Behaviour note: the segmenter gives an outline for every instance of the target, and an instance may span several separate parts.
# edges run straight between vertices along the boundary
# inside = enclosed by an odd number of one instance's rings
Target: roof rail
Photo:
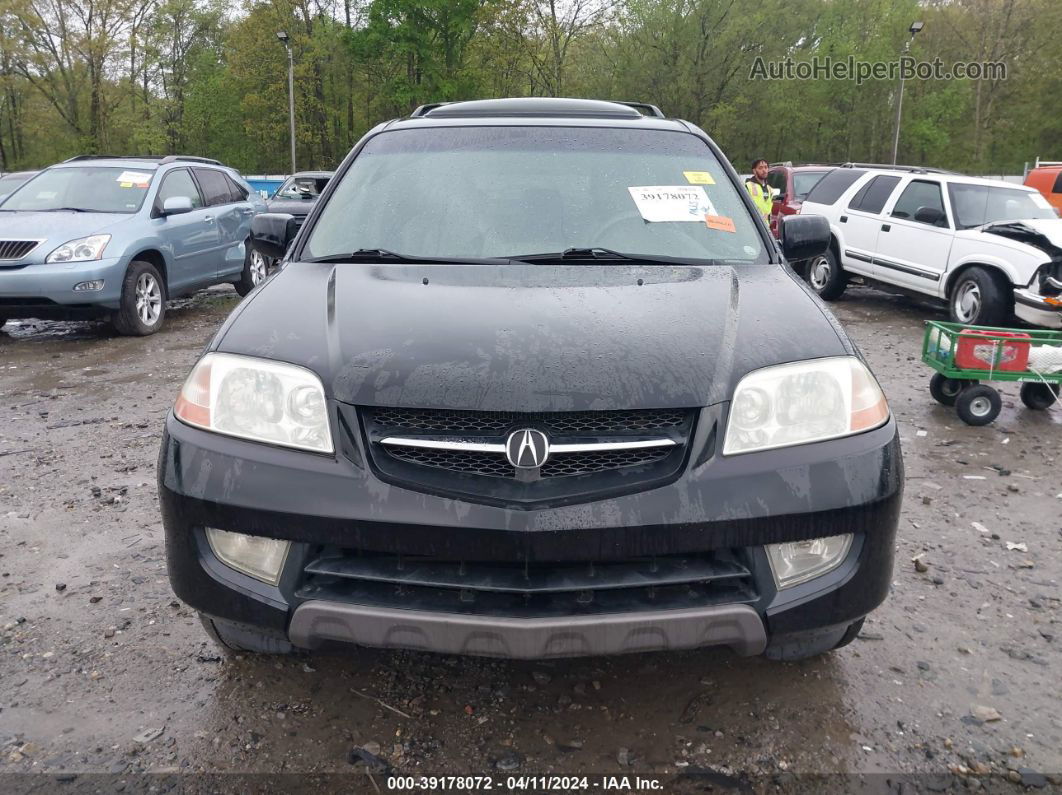
[[[219,160],[197,156],[175,155],[169,155],[164,157],[160,161],[161,164],[165,164],[178,161],[187,162],[195,162],[214,165],[223,165]]]
[[[952,171],[930,167],[903,165],[850,162],[839,164],[840,168],[852,168],[876,170],[883,170],[904,171],[914,173],[955,174],[959,173]]]
[[[1062,161],[1058,161],[1040,160],[1037,156],[1035,163],[1035,168],[1043,167],[1047,167],[1062,166]]]
[[[63,161],[65,163],[88,160],[109,159],[138,160],[160,160],[162,156],[129,156],[102,154],[86,154],[71,157]]]
[[[66,159],[63,163],[92,160],[135,160],[156,161],[161,164],[165,164],[180,161],[196,162],[215,165],[223,165],[217,160],[203,157],[179,155],[116,155],[91,154],[87,155],[79,155]]]
[[[410,113],[410,117],[419,117],[424,116],[430,111],[448,104],[452,104],[449,102],[439,102],[435,103],[430,103],[421,105],[416,108]]]
[[[469,115],[486,115],[490,110],[497,109],[498,115],[539,115],[529,111],[515,111],[504,106],[515,100],[521,101],[525,99],[538,100],[548,102],[557,98],[523,98],[484,100],[475,100],[451,102],[439,102],[420,105],[411,112],[410,117],[414,118],[427,116],[437,109],[456,104],[466,104],[473,107],[485,102],[485,108],[481,110],[468,110]],[[633,110],[644,116],[658,118],[667,118],[658,106],[648,103],[613,100],[588,100],[587,103],[600,105],[604,103],[624,106]],[[557,109],[558,115],[578,115],[578,106],[564,110]],[[567,103],[577,101],[562,97],[558,102]],[[543,115],[550,115],[549,111],[543,111]]]
[[[666,118],[665,115],[658,106],[649,103],[615,100],[606,100],[608,101],[627,106],[639,111],[642,115],[660,118]]]
[[[820,162],[792,161],[781,161],[783,162],[769,163],[770,168],[780,167],[803,168],[809,168],[813,167],[818,168],[833,168],[845,165],[841,163],[824,163]]]

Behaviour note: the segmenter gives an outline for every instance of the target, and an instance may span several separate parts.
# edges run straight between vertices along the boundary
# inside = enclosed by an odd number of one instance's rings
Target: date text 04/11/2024
[[[489,791],[495,789],[509,791],[636,791],[663,791],[663,782],[655,777],[603,775],[598,777],[575,776],[520,775],[503,778],[492,776],[390,776],[385,780],[388,791]]]

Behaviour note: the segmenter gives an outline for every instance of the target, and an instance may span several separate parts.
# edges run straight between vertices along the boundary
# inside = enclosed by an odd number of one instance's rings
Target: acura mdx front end
[[[288,263],[235,310],[189,375],[166,422],[158,473],[171,581],[177,595],[200,612],[207,630],[226,648],[278,653],[332,642],[525,659],[715,646],[788,660],[808,656],[847,644],[888,591],[904,477],[897,430],[880,387],[842,329],[784,262],[729,165],[709,138],[694,126],[614,102],[526,99],[436,105],[370,131],[348,156],[295,240],[291,218],[275,214],[256,218],[253,239],[265,256],[286,256]],[[825,245],[829,231],[808,216],[783,223],[782,248],[794,259]]]

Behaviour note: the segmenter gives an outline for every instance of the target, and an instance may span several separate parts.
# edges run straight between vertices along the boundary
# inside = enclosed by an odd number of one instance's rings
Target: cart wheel
[[[1036,410],[1044,410],[1052,406],[1059,399],[1060,385],[1031,382],[1022,385],[1019,396],[1026,407]]]
[[[986,385],[976,385],[963,390],[956,399],[955,405],[959,418],[967,424],[974,426],[981,426],[989,424],[997,417],[1001,410],[1002,404],[1001,398],[996,389]]]
[[[940,373],[935,373],[932,377],[930,383],[930,393],[935,400],[945,406],[954,406],[959,393],[964,389],[979,384],[975,379],[970,381],[949,378]]]

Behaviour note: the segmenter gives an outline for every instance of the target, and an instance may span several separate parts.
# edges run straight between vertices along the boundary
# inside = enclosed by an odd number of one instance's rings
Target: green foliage
[[[891,158],[898,80],[755,80],[750,74],[757,60],[894,62],[909,39],[908,24],[918,18],[927,25],[910,46],[918,60],[1000,60],[1009,68],[1006,79],[906,81],[899,160],[983,173],[1014,173],[1036,156],[1062,158],[1062,121],[1049,100],[1062,92],[1062,3],[1051,0],[573,0],[247,0],[241,8],[216,0],[0,0],[0,170],[40,166],[79,152],[190,153],[216,157],[248,173],[289,171],[287,53],[275,33],[287,31],[294,60],[297,166],[334,168],[363,132],[422,103],[480,97],[543,94],[643,100],[704,127],[741,169],[753,156],[800,161],[886,160]]]

